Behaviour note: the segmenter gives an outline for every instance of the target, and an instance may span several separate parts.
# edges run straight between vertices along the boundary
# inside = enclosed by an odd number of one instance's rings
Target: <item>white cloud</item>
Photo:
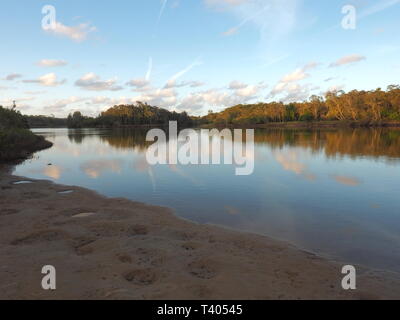
[[[189,94],[181,100],[176,109],[190,111],[196,111],[204,108],[205,107],[226,107],[234,105],[235,101],[232,93],[226,92],[219,89],[212,89],[204,91]]]
[[[229,85],[229,89],[234,91],[234,95],[239,99],[243,98],[246,100],[251,100],[252,98],[256,98],[260,91],[266,88],[268,86],[261,82],[256,85],[251,85],[247,84],[237,81],[232,81]],[[247,101],[243,101],[242,103],[246,102]]]
[[[31,107],[33,106],[28,103],[36,99],[35,97],[21,97],[23,98],[12,99],[8,99],[0,100],[0,106],[12,106],[15,100],[17,108],[17,110],[25,110],[23,111],[33,108]]]
[[[47,93],[47,91],[26,91],[25,94],[32,95],[36,95],[43,94]]]
[[[281,100],[286,103],[307,100],[311,94],[310,84],[301,85],[299,84],[290,84],[286,89],[286,96]]]
[[[243,88],[236,90],[236,95],[242,97],[255,97],[258,93],[260,89],[260,87],[256,85],[249,85],[244,88]]]
[[[107,104],[111,103],[112,99],[111,99],[107,97],[101,96],[96,96],[98,97],[94,97],[90,99],[90,103],[96,105],[103,104]]]
[[[289,102],[307,99],[309,94],[309,85],[300,85],[296,83],[311,76],[307,71],[315,68],[320,64],[315,62],[310,62],[304,66],[284,76],[275,86],[271,91],[270,96],[273,97],[279,94],[285,93],[287,95],[284,99],[285,102]]]
[[[341,58],[337,60],[337,61],[330,64],[330,67],[337,67],[345,65],[350,64],[356,63],[366,59],[366,57],[361,55],[355,54],[351,55],[349,55]]]
[[[309,74],[305,72],[307,71],[317,67],[319,64],[315,62],[311,62],[300,68],[296,69],[295,71],[291,73],[286,75],[282,78],[281,82],[286,83],[290,82],[294,82],[302,80],[310,76],[309,75]]]
[[[248,84],[232,81],[227,87],[205,90],[198,92],[193,92],[181,97],[175,87],[163,87],[159,89],[153,87],[143,79],[135,79],[128,82],[132,85],[140,86],[143,88],[137,88],[138,95],[127,97],[112,98],[105,96],[98,96],[86,98],[82,97],[73,97],[49,102],[44,110],[58,114],[63,111],[65,114],[67,107],[70,112],[69,106],[79,102],[83,102],[86,110],[80,106],[76,107],[86,114],[97,114],[101,111],[114,105],[127,104],[133,104],[139,101],[171,110],[186,111],[200,114],[204,108],[222,108],[249,102],[254,99],[258,98],[263,89],[267,87],[263,82],[255,84]],[[91,74],[87,74],[80,79],[79,85],[86,89],[94,91],[109,90],[115,86],[115,81],[101,81],[98,76]],[[197,87],[204,84],[197,81],[182,82],[188,87]]]
[[[17,73],[12,73],[8,75],[4,78],[4,80],[11,81],[15,80],[22,77],[22,75]]]
[[[165,108],[170,108],[177,104],[178,100],[178,93],[172,88],[164,88],[162,89],[152,89],[137,96],[132,98],[131,101],[135,102],[138,101],[146,102],[150,104]]]
[[[75,85],[84,89],[92,91],[118,91],[124,89],[120,86],[116,86],[117,79],[102,80],[99,76],[94,73],[87,73],[75,82]]]
[[[64,84],[66,81],[65,79],[60,81],[57,80],[57,75],[54,73],[49,73],[42,76],[37,79],[31,80],[24,80],[21,82],[28,83],[35,83],[39,84],[43,86],[49,87],[53,87]]]
[[[65,108],[69,107],[71,105],[85,101],[88,98],[72,96],[64,99],[59,99],[47,102],[43,108],[44,111],[47,112],[58,113],[63,112]]]
[[[77,42],[81,42],[87,39],[88,34],[97,30],[96,27],[92,26],[88,23],[82,23],[76,26],[66,26],[59,22],[57,22],[54,28],[49,28],[43,29],[47,32],[55,35],[68,37],[69,38]]]
[[[234,105],[248,103],[252,100],[257,99],[261,91],[268,86],[261,82],[255,85],[251,85],[232,80],[228,87],[228,91],[216,88],[188,94],[181,100],[177,106],[177,109],[181,110],[194,111],[196,112],[204,108],[217,107],[229,107]]]
[[[45,67],[55,67],[64,66],[68,64],[68,62],[63,60],[59,60],[41,59],[37,64],[38,66]]]
[[[15,103],[27,102],[32,101],[36,99],[35,97],[25,97],[23,98],[19,98],[15,100],[17,102]],[[9,104],[11,105],[13,103],[14,99],[4,99],[6,100],[2,100],[1,99],[0,104]]]
[[[188,86],[189,87],[194,88],[199,87],[204,85],[204,83],[197,81],[185,81],[179,82],[179,83],[173,80],[169,80],[165,86],[165,88],[179,88]]]
[[[137,88],[143,88],[149,86],[150,84],[149,80],[141,78],[137,78],[139,79],[133,79],[126,83],[126,85]]]
[[[345,87],[345,85],[333,85],[329,87],[327,91],[330,92],[335,92],[343,90]]]
[[[239,89],[243,89],[247,87],[247,84],[234,80],[235,81],[232,81],[229,85],[229,89],[235,90]]]
[[[335,79],[335,77],[329,77],[325,79],[324,82],[329,82]]]
[[[293,72],[284,76],[281,81],[281,82],[286,83],[298,81],[305,79],[306,78],[310,76],[301,68],[300,68],[298,69],[297,69]]]

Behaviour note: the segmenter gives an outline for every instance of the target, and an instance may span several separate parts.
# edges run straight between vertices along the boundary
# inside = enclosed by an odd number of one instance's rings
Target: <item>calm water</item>
[[[211,223],[263,234],[290,241],[300,247],[343,261],[363,264],[376,268],[400,272],[400,130],[391,129],[291,130],[256,130],[255,173],[249,176],[235,176],[235,167],[230,165],[210,166],[149,166],[146,161],[145,131],[131,130],[97,130],[40,129],[35,131],[54,143],[53,148],[36,154],[35,158],[24,163],[16,168],[15,174],[35,178],[52,180],[58,183],[87,187],[108,196],[129,198],[135,200],[174,208],[179,216],[201,223]]]

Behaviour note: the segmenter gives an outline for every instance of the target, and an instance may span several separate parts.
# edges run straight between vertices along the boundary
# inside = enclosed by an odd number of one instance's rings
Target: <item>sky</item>
[[[193,115],[204,115],[210,110],[218,111],[237,104],[276,101],[290,102],[308,99],[312,95],[322,95],[331,90],[365,90],[384,89],[391,84],[400,84],[400,0],[145,0],[119,0],[109,1],[79,0],[49,0],[45,1],[3,0],[0,15],[1,60],[0,69],[0,105],[11,106],[14,99],[21,113],[51,115],[63,117],[79,109],[85,115],[94,116],[114,105],[134,103],[140,101],[171,110],[188,112]]]

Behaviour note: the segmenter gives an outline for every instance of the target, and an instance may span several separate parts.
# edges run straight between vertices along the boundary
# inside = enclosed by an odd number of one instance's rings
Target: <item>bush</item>
[[[30,154],[36,151],[47,148],[51,147],[53,143],[46,141],[42,136],[37,136],[27,129],[14,128],[10,128],[5,130],[0,128],[0,162],[5,162],[27,158]]]
[[[29,155],[38,150],[44,149],[52,146],[52,143],[48,142],[42,136],[37,136],[30,131],[25,117],[15,110],[6,109],[0,106],[0,162],[6,162],[28,158]]]
[[[27,129],[29,127],[28,124],[27,119],[18,111],[13,110],[4,108],[0,105],[0,129],[11,128],[23,128]]]

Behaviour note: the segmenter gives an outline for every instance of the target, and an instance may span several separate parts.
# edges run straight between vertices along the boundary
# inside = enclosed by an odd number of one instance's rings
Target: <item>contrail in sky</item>
[[[186,73],[193,69],[194,67],[199,66],[203,64],[204,63],[200,61],[198,57],[195,61],[184,69],[175,74],[170,78],[168,80],[164,86],[163,88],[166,89],[171,88],[170,85],[173,84],[171,85],[175,84],[176,80],[177,80],[181,77]],[[161,91],[161,87],[158,91],[159,92]]]
[[[184,69],[172,76],[166,83],[164,87],[164,88],[168,88],[170,84],[171,85],[175,84],[176,81],[196,66],[204,64],[199,60],[199,58],[198,57],[195,61]]]
[[[193,63],[184,69],[173,76],[171,77],[169,81],[175,81],[179,78],[181,77],[188,72],[194,67],[202,64],[203,63],[198,60],[200,59],[196,59]]]
[[[374,14],[385,10],[391,7],[400,3],[400,0],[390,0],[382,2],[381,2],[375,5],[371,6],[362,12],[361,13],[359,16],[359,18],[363,18]]]
[[[168,0],[162,0],[162,4],[159,15],[157,23],[158,26],[158,22],[159,23],[161,19],[167,4]]]
[[[235,27],[234,27],[223,33],[223,35],[228,36],[229,36],[235,33],[246,24],[250,21],[254,19],[265,11],[271,7],[268,5],[263,8],[263,9],[252,16],[249,17],[241,21],[241,23]]]
[[[153,63],[152,57],[149,57],[148,71],[147,72],[145,78],[146,81],[149,81],[151,76],[152,71]]]

